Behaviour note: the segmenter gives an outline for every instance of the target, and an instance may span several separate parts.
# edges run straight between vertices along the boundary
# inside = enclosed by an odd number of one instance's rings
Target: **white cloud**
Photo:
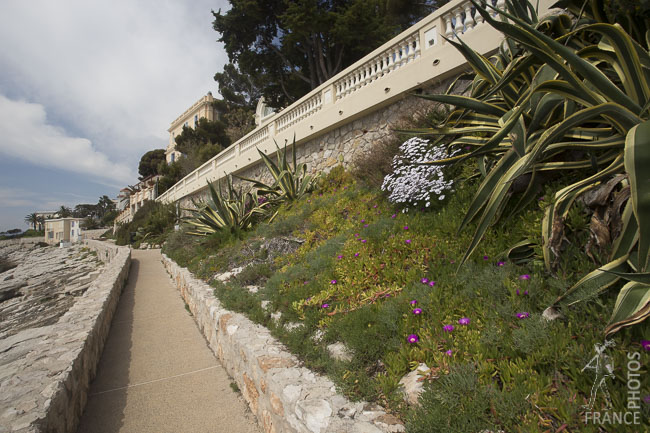
[[[226,61],[226,55],[215,40],[220,36],[211,28],[211,9],[227,8],[227,0],[197,0],[193,2],[182,2],[171,0],[115,0],[110,2],[86,0],[35,0],[29,1],[10,0],[0,2],[0,68],[0,91],[14,99],[22,98],[45,105],[52,123],[65,126],[67,131],[90,138],[96,147],[115,161],[125,161],[136,170],[139,156],[149,150],[166,146],[167,129],[172,121],[195,101],[210,90],[217,92],[213,76]]]
[[[63,128],[52,125],[48,123],[44,107],[39,104],[11,100],[0,93],[0,153],[27,161],[36,165],[45,166],[85,174],[95,178],[101,178],[128,182],[134,175],[127,165],[111,162],[106,155],[96,150],[89,139],[69,136]]]

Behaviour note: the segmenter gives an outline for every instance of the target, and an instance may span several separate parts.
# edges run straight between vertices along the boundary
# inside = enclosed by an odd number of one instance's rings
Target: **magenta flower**
[[[444,327],[443,325],[443,330],[446,332],[451,332],[456,328],[452,325],[445,325]]]
[[[343,258],[343,255],[339,255],[338,254],[337,259],[339,259],[339,260]]]
[[[421,283],[426,284],[430,281],[426,278],[422,278],[421,281]]]
[[[410,334],[407,338],[407,340],[408,342],[414,344],[412,343],[417,343],[419,340],[419,338],[417,334]]]
[[[363,243],[366,243],[368,241],[364,239],[360,241]]]
[[[355,235],[355,237],[359,237],[359,233],[355,233],[354,237]]]
[[[354,254],[355,257],[357,257],[361,254],[357,252],[357,253]]]
[[[520,295],[520,290],[518,289],[516,289],[516,295]]]
[[[470,321],[470,319],[466,317],[464,317],[460,319],[459,318],[458,323],[461,325],[469,325]]]
[[[410,303],[412,305],[417,305],[418,303],[418,301],[414,299],[415,300],[411,300]]]
[[[524,275],[520,275],[519,278],[521,280],[528,280],[530,279],[530,275],[528,274],[522,274]]]
[[[522,313],[517,313],[517,318],[522,319],[529,318],[530,316],[531,315],[527,312],[520,312]]]
[[[650,351],[650,341],[648,340],[641,340],[641,344],[644,350],[646,351]]]
[[[370,225],[368,224],[364,224],[364,226],[362,227],[366,228]]]
[[[525,290],[524,293],[524,295],[529,295],[529,294],[528,290]]]
[[[377,208],[379,206],[375,204],[373,207],[373,208]]]
[[[484,260],[488,260],[489,258],[489,256],[485,255],[483,257]]]
[[[363,219],[362,218],[361,223],[365,223],[365,219]]]
[[[646,395],[643,399],[643,400],[645,403],[650,405],[650,395]]]
[[[404,226],[403,229],[405,230],[409,230],[409,227],[408,226]]]
[[[331,284],[337,284],[337,280],[336,279],[332,279],[334,280],[331,280]]]
[[[408,239],[404,242],[407,244],[411,244],[411,240],[409,239]]]
[[[323,305],[320,307],[324,309],[329,308],[329,304],[325,303],[323,304],[321,304]]]
[[[422,309],[420,308],[416,308],[412,310],[412,313],[415,315],[420,315],[422,313]]]
[[[304,285],[308,284],[310,282],[308,281],[304,281]]]
[[[499,261],[498,263],[497,261],[497,266],[501,267],[505,265],[505,262],[503,261]]]
[[[430,287],[434,287],[436,283],[435,281],[430,281],[429,284]]]
[[[450,349],[451,350],[448,350],[444,353],[448,356],[451,357],[453,353],[454,352]]]
[[[393,219],[397,217],[396,216],[398,215],[395,214],[391,215],[392,220]]]

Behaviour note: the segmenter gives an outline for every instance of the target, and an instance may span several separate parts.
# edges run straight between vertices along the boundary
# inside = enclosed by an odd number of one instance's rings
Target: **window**
[[[74,230],[75,229],[71,230],[71,237],[74,237]]]
[[[170,161],[173,162],[175,161],[175,153],[172,152],[171,155]]]
[[[52,231],[48,232],[48,238],[51,239],[54,237],[54,232],[50,232]]]
[[[195,115],[194,118],[194,122],[195,128],[198,124],[198,115]]]

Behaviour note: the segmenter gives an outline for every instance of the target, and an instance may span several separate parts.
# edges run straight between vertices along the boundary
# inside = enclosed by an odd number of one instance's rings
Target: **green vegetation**
[[[125,245],[130,244],[137,248],[142,242],[146,242],[150,244],[161,244],[169,233],[173,230],[174,226],[179,220],[178,212],[175,204],[164,204],[154,201],[146,201],[142,207],[136,213],[130,223],[120,225],[114,235],[117,245]]]
[[[459,225],[458,215],[464,213],[479,185],[476,179],[464,180],[451,197],[427,211],[399,213],[377,191],[358,184],[338,168],[327,177],[318,191],[296,202],[291,208],[282,207],[273,223],[261,222],[251,231],[221,232],[201,238],[173,232],[164,246],[164,252],[215,287],[215,292],[226,308],[245,313],[251,319],[266,326],[313,370],[326,373],[349,398],[377,401],[409,422],[409,431],[479,431],[478,427],[539,432],[567,424],[570,431],[584,428],[581,406],[589,399],[593,377],[580,371],[593,355],[593,345],[602,341],[602,324],[616,300],[612,294],[588,300],[581,309],[567,308],[563,319],[547,323],[541,317],[542,310],[591,267],[591,261],[580,252],[589,233],[588,216],[577,208],[568,214],[566,235],[570,242],[559,275],[550,275],[540,259],[519,266],[503,259],[513,239],[526,238],[539,241],[542,212],[557,184],[545,185],[544,200],[532,202],[509,221],[508,232],[491,227],[480,247],[480,256],[457,268],[471,235],[466,231],[456,236]],[[624,407],[626,398],[625,378],[626,352],[644,352],[639,342],[649,331],[646,324],[616,334],[617,346],[607,352],[614,360],[617,379],[608,385],[614,407]],[[398,392],[398,380],[421,362],[432,367],[421,408],[409,411]],[[325,347],[341,340],[355,356],[351,362],[331,360]],[[244,272],[225,284],[215,280],[215,274],[248,264]],[[273,241],[284,242],[287,238],[301,240],[284,250],[273,247]],[[274,310],[283,313],[278,322],[269,317]],[[467,166],[460,178],[469,179],[473,171]],[[408,335],[418,335],[418,343],[408,343]],[[258,293],[250,293],[248,285],[260,286]],[[454,331],[444,332],[443,326],[454,325]],[[461,318],[469,318],[469,325],[458,324]],[[270,301],[268,309],[261,308],[261,301]],[[295,322],[303,326],[284,326]]]
[[[650,76],[646,69],[650,62],[646,40],[637,40],[620,26],[608,22],[605,12],[597,2],[587,3],[566,1],[582,18],[575,24],[567,13],[539,20],[531,4],[525,7],[512,3],[501,16],[510,20],[494,19],[487,10],[476,5],[486,22],[506,34],[506,42],[494,57],[488,60],[463,43],[450,41],[465,57],[474,71],[471,96],[431,95],[426,98],[458,106],[439,127],[417,131],[422,134],[453,138],[452,147],[466,146],[470,151],[435,164],[478,158],[484,178],[460,226],[461,231],[473,220],[479,221],[461,264],[475,252],[491,226],[510,217],[538,196],[542,183],[561,178],[544,209],[541,246],[546,268],[556,272],[565,253],[566,220],[579,201],[589,207],[592,215],[586,253],[598,267],[549,304],[561,307],[572,305],[606,290],[621,280],[625,281],[606,327],[609,334],[644,320],[650,313],[650,275],[647,270],[650,253],[650,190],[645,169],[650,161],[650,111]],[[503,212],[506,205],[517,201],[511,212]],[[640,33],[646,35],[647,23]]]

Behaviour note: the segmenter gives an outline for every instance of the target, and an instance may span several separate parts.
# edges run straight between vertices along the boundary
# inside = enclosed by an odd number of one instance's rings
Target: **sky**
[[[229,8],[227,0],[113,0],[109,2],[96,0],[1,0],[0,5],[0,231],[16,228],[26,229],[25,216],[31,212],[56,210],[62,205],[72,207],[81,203],[96,203],[103,194],[115,199],[121,188],[137,183],[137,169],[140,158],[146,151],[166,147],[168,140],[167,130],[173,120],[209,91],[218,97],[218,89],[213,77],[228,60],[225,51],[218,41],[219,34],[212,29],[212,12]]]

